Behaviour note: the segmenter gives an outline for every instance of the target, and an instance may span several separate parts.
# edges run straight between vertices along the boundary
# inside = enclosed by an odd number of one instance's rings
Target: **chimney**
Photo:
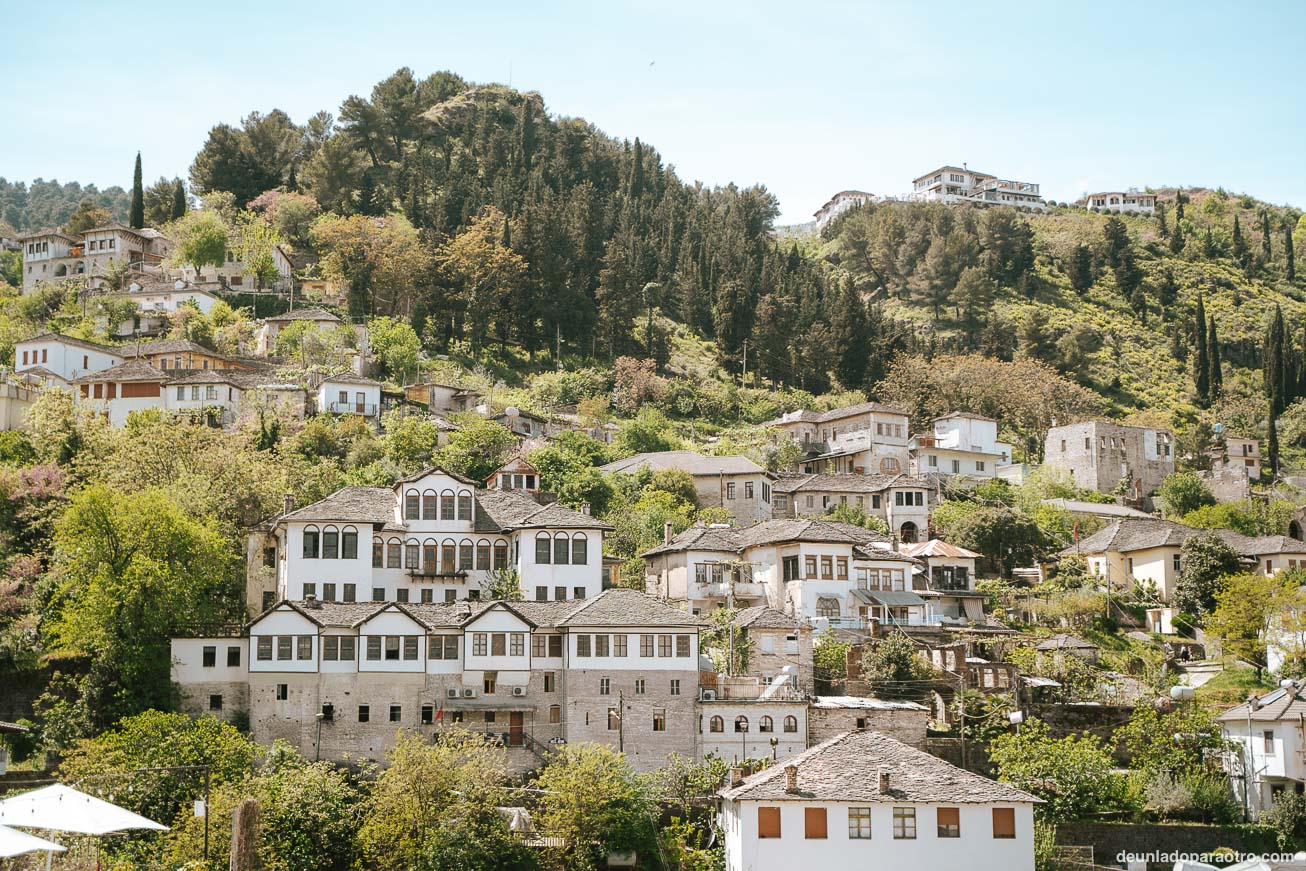
[[[295,506],[295,497],[293,493],[287,493],[283,495],[283,514],[287,514],[294,510]]]
[[[898,552],[900,548],[900,544],[899,537],[896,533],[891,536],[891,550],[894,552]]]
[[[320,609],[321,605],[315,594],[308,594],[305,598],[304,604],[306,609]]]
[[[794,794],[798,792],[798,769],[796,765],[790,764],[785,766],[785,789],[786,793]]]
[[[589,502],[583,502],[580,506],[580,513],[587,515],[591,514],[591,508]]]
[[[663,536],[663,543],[668,544],[672,541],[673,535],[673,524],[669,521],[664,523]]]
[[[890,781],[890,773],[888,769],[879,769],[879,792],[882,794],[887,794],[891,792]]]
[[[744,779],[742,767],[732,767],[729,771],[729,784],[731,788],[736,787],[742,784]]]

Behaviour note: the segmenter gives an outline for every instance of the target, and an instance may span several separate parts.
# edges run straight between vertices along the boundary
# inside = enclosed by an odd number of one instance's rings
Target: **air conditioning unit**
[[[512,696],[523,697],[526,695],[526,686],[513,686],[512,689]]]
[[[712,689],[702,689],[701,694],[701,701],[715,701],[717,697],[716,691]]]
[[[475,698],[477,695],[477,691],[472,688],[464,688],[462,691],[463,698]]]
[[[459,690],[456,688],[448,688],[447,691],[447,697],[451,699],[455,699],[459,698],[460,694]]]

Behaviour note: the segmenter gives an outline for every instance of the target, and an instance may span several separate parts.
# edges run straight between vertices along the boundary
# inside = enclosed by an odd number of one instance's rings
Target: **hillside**
[[[101,190],[92,184],[83,186],[77,182],[60,183],[56,180],[36,179],[29,184],[21,181],[11,182],[0,176],[0,231],[7,226],[20,233],[63,226],[82,202],[87,200],[108,211],[116,220],[127,221],[130,199],[129,192],[116,185]],[[124,159],[124,169],[130,165]]]

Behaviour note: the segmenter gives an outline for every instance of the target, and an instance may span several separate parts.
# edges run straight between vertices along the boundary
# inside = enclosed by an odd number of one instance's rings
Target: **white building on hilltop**
[[[727,871],[788,871],[795,868],[909,868],[913,871],[1034,871],[1033,807],[1042,800],[1025,792],[959,768],[876,731],[846,732],[745,779],[734,768],[729,785],[719,792]]]
[[[964,166],[943,166],[913,180],[912,198],[919,201],[953,203],[967,202],[985,205],[1000,205],[1029,208],[1042,211],[1048,207],[1040,192],[1038,184],[1004,179],[970,170]]]
[[[818,233],[824,229],[834,218],[852,208],[871,202],[878,202],[881,198],[867,192],[855,190],[844,190],[835,194],[820,208],[814,214]]]
[[[998,440],[998,422],[991,418],[965,412],[954,412],[931,422],[931,432],[914,436],[910,442],[913,474],[978,479],[995,478],[998,468],[1011,464],[1012,446]]]
[[[1141,192],[1136,189],[1125,191],[1100,192],[1087,195],[1081,202],[1090,209],[1131,213],[1151,214],[1155,212],[1157,198],[1157,194]]]

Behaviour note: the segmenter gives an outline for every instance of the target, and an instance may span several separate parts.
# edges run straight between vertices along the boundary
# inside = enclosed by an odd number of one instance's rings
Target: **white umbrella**
[[[66,850],[63,846],[5,826],[0,825],[0,858],[9,858],[34,852],[45,851],[52,852]]]
[[[0,825],[17,826],[83,834],[100,835],[127,829],[148,829],[166,831],[167,827],[144,817],[61,784],[55,784],[0,800]]]

